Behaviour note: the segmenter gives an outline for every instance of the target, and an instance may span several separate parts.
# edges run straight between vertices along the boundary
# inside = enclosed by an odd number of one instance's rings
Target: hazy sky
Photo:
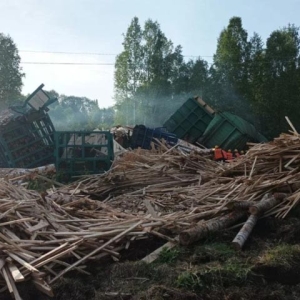
[[[299,14],[300,10],[300,0],[254,0],[250,1],[234,0],[0,0],[0,32],[10,35],[17,45],[23,62],[90,63],[103,63],[113,64],[115,60],[115,55],[122,51],[123,36],[132,18],[137,15],[142,25],[148,18],[159,21],[162,30],[175,45],[181,44],[183,48],[183,54],[187,56],[192,55],[201,56],[211,62],[216,47],[217,39],[221,30],[227,26],[229,19],[233,16],[240,16],[243,21],[243,25],[250,36],[255,32],[259,33],[265,41],[273,30],[283,27],[290,23],[300,26]],[[62,94],[80,96],[85,96],[92,99],[98,99],[99,107],[106,107],[113,104],[113,81],[114,65],[42,65],[22,64],[23,70],[26,74],[23,90],[26,94],[31,92],[43,82],[47,90],[53,89]],[[25,51],[40,51],[94,53],[109,54],[103,55],[65,54],[30,52]]]

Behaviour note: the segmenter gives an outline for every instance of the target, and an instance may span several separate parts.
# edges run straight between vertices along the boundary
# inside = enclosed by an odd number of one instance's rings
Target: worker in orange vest
[[[229,161],[233,159],[233,155],[231,150],[230,148],[227,152],[227,160]]]
[[[235,149],[234,152],[234,157],[236,158],[240,157],[240,155],[237,149]]]
[[[225,161],[227,158],[226,152],[220,148],[219,147],[217,144],[213,150],[214,152],[214,160],[217,161]]]
[[[224,159],[224,161],[227,160],[227,152],[223,150],[222,151]]]

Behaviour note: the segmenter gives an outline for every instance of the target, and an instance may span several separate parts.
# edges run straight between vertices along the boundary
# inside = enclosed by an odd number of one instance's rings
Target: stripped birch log
[[[234,239],[232,243],[235,249],[237,250],[241,250],[256,224],[259,217],[258,215],[250,215],[249,217]]]
[[[287,196],[285,193],[276,193],[273,195],[269,194],[265,194],[261,201],[254,205],[249,208],[249,212],[252,214],[256,215],[260,215],[266,211],[267,211],[278,204]]]
[[[201,239],[207,236],[211,233],[219,231],[228,227],[232,225],[239,220],[244,217],[246,213],[243,211],[235,211],[231,213],[221,217],[215,220],[207,221],[206,223],[202,224],[190,229],[181,232],[179,236],[179,240],[180,244],[184,245],[188,245]]]

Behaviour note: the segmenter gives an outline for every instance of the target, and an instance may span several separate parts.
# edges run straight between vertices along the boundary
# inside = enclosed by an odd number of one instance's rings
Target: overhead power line
[[[115,66],[115,63],[86,63],[68,62],[21,62],[21,64],[36,65],[69,65],[94,66]],[[206,63],[209,65],[213,65],[213,63]]]
[[[116,64],[112,63],[84,63],[68,62],[21,62],[21,64],[25,64],[42,65],[110,65],[114,66]]]
[[[48,51],[30,50],[19,50],[19,52],[30,53],[35,53],[54,54],[63,54],[80,55],[84,55],[101,56],[116,56],[119,54],[107,53],[88,52],[74,52],[56,51]],[[183,55],[183,57],[214,57],[212,56],[192,55],[191,55]]]
[[[46,53],[53,54],[65,54],[82,55],[91,55],[96,56],[94,55],[101,56],[116,56],[119,54],[106,53],[102,53],[84,52],[73,52],[55,51],[47,51],[29,50],[19,50],[19,52],[30,53],[43,53],[48,54]]]
[[[115,66],[115,62],[90,62],[92,63],[84,62],[50,62],[40,61],[42,62],[34,61],[23,61],[19,62],[22,64],[33,65],[68,65],[73,66],[71,65],[84,66]],[[295,59],[280,59],[280,62],[291,63],[295,63]],[[273,62],[274,61],[270,58],[268,60],[264,60],[264,61],[260,63],[264,64],[268,64]],[[228,64],[231,65],[243,65],[243,62],[232,62]],[[214,65],[215,63],[206,61],[205,63],[208,65]],[[276,57],[274,55],[273,59]]]

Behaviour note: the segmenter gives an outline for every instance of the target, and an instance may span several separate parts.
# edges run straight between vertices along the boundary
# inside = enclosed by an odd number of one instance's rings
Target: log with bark
[[[181,232],[179,236],[179,240],[182,245],[188,245],[193,243],[203,238],[208,236],[210,234],[227,228],[231,225],[235,224],[238,220],[242,219],[246,214],[245,212],[239,211],[235,211],[231,213],[214,220],[208,221],[202,224],[195,226],[195,227],[185,231]]]

